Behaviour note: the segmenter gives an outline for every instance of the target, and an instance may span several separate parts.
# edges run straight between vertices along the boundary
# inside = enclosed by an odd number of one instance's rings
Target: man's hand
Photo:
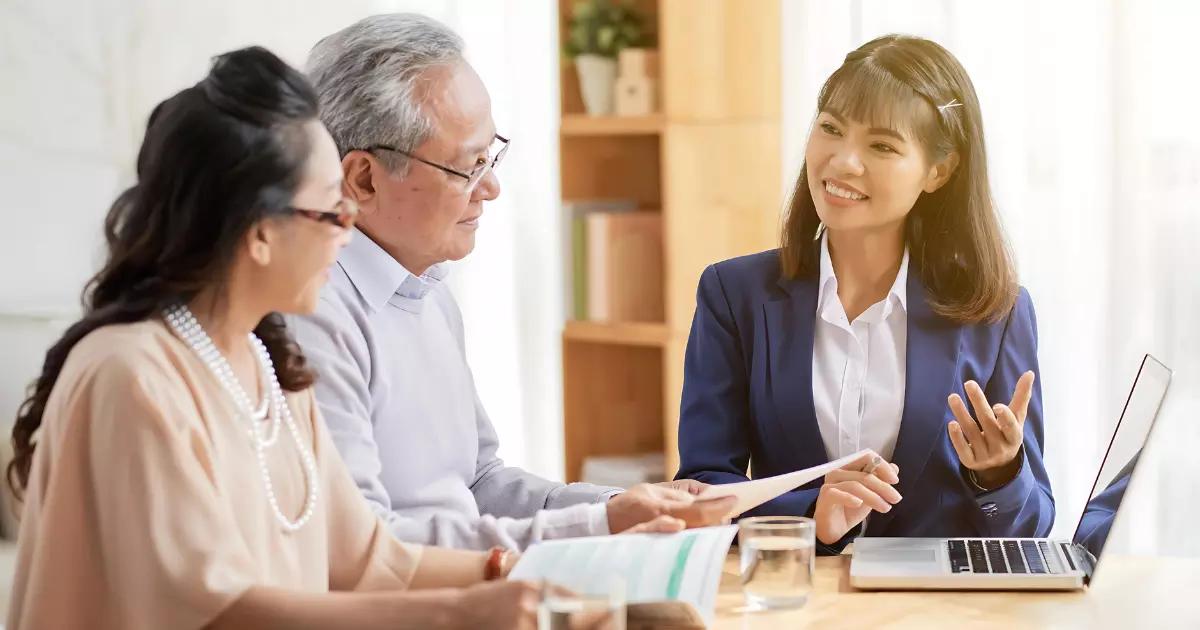
[[[669,516],[683,521],[687,527],[700,527],[719,524],[736,503],[736,498],[731,497],[710,501],[696,501],[694,496],[687,491],[652,484],[639,484],[626,492],[612,497],[607,504],[609,531],[615,533],[622,532],[662,516]]]
[[[693,479],[678,479],[676,480],[659,483],[654,485],[687,492],[692,495],[698,495],[710,485]]]

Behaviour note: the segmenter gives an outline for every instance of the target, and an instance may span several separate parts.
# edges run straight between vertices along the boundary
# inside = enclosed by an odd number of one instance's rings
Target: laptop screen
[[[1148,440],[1151,429],[1166,394],[1171,377],[1171,371],[1150,355],[1146,355],[1134,383],[1080,520],[1073,541],[1086,548],[1097,560],[1107,540],[1113,522],[1140,455]]]

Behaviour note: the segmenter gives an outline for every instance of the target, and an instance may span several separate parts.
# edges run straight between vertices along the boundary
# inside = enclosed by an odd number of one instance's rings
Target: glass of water
[[[538,630],[626,630],[626,593],[624,580],[615,577],[605,582],[608,586],[608,594],[588,594],[569,593],[549,587],[543,589],[541,602],[538,612]]]
[[[811,593],[815,562],[815,524],[812,519],[803,517],[772,516],[747,518],[739,520],[740,571],[742,588],[748,607],[760,609],[800,608],[806,603]]]

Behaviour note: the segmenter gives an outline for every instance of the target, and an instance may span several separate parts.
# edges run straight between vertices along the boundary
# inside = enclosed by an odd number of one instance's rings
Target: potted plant
[[[643,17],[632,4],[632,0],[581,0],[574,5],[565,42],[564,52],[567,58],[574,61],[578,74],[582,98],[588,114],[594,116],[610,115],[613,110],[613,99],[617,70],[617,58],[621,50],[640,45],[643,35]]]

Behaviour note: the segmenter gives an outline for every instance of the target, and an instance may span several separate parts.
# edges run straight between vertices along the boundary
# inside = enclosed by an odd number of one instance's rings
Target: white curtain
[[[1200,436],[1192,411],[1200,401],[1200,334],[1196,311],[1200,304],[1200,125],[1192,124],[1200,92],[1196,82],[1178,73],[1194,58],[1193,25],[1200,23],[1200,6],[1169,0],[1027,0],[999,3],[946,0],[853,0],[846,2],[781,0],[784,12],[785,186],[790,185],[799,167],[819,87],[849,51],[879,35],[896,32],[929,37],[950,49],[966,67],[982,102],[993,190],[1017,257],[1021,279],[1034,298],[1039,324],[1041,379],[1044,388],[1046,459],[1057,503],[1056,536],[1071,536],[1143,354],[1150,352],[1176,371],[1151,447],[1127,496],[1132,503],[1115,526],[1112,544],[1129,552],[1200,554],[1200,540],[1188,525],[1200,517],[1200,466],[1189,448]]]
[[[469,57],[490,88],[499,132],[513,138],[513,146],[499,172],[505,193],[486,208],[475,253],[454,267],[451,278],[465,315],[470,359],[481,395],[501,436],[502,457],[550,477],[562,477],[561,397],[558,331],[562,320],[561,257],[559,253],[557,151],[557,4],[549,0],[356,0],[294,2],[289,0],[220,0],[198,3],[145,0],[6,0],[0,3],[0,180],[5,227],[0,238],[0,286],[0,339],[10,351],[0,358],[0,426],[7,425],[48,344],[77,313],[77,298],[84,282],[100,263],[102,216],[121,187],[132,181],[134,161],[148,115],[155,103],[204,76],[212,55],[250,44],[262,44],[297,66],[302,65],[311,46],[321,37],[375,12],[418,11],[442,20],[466,38]]]

